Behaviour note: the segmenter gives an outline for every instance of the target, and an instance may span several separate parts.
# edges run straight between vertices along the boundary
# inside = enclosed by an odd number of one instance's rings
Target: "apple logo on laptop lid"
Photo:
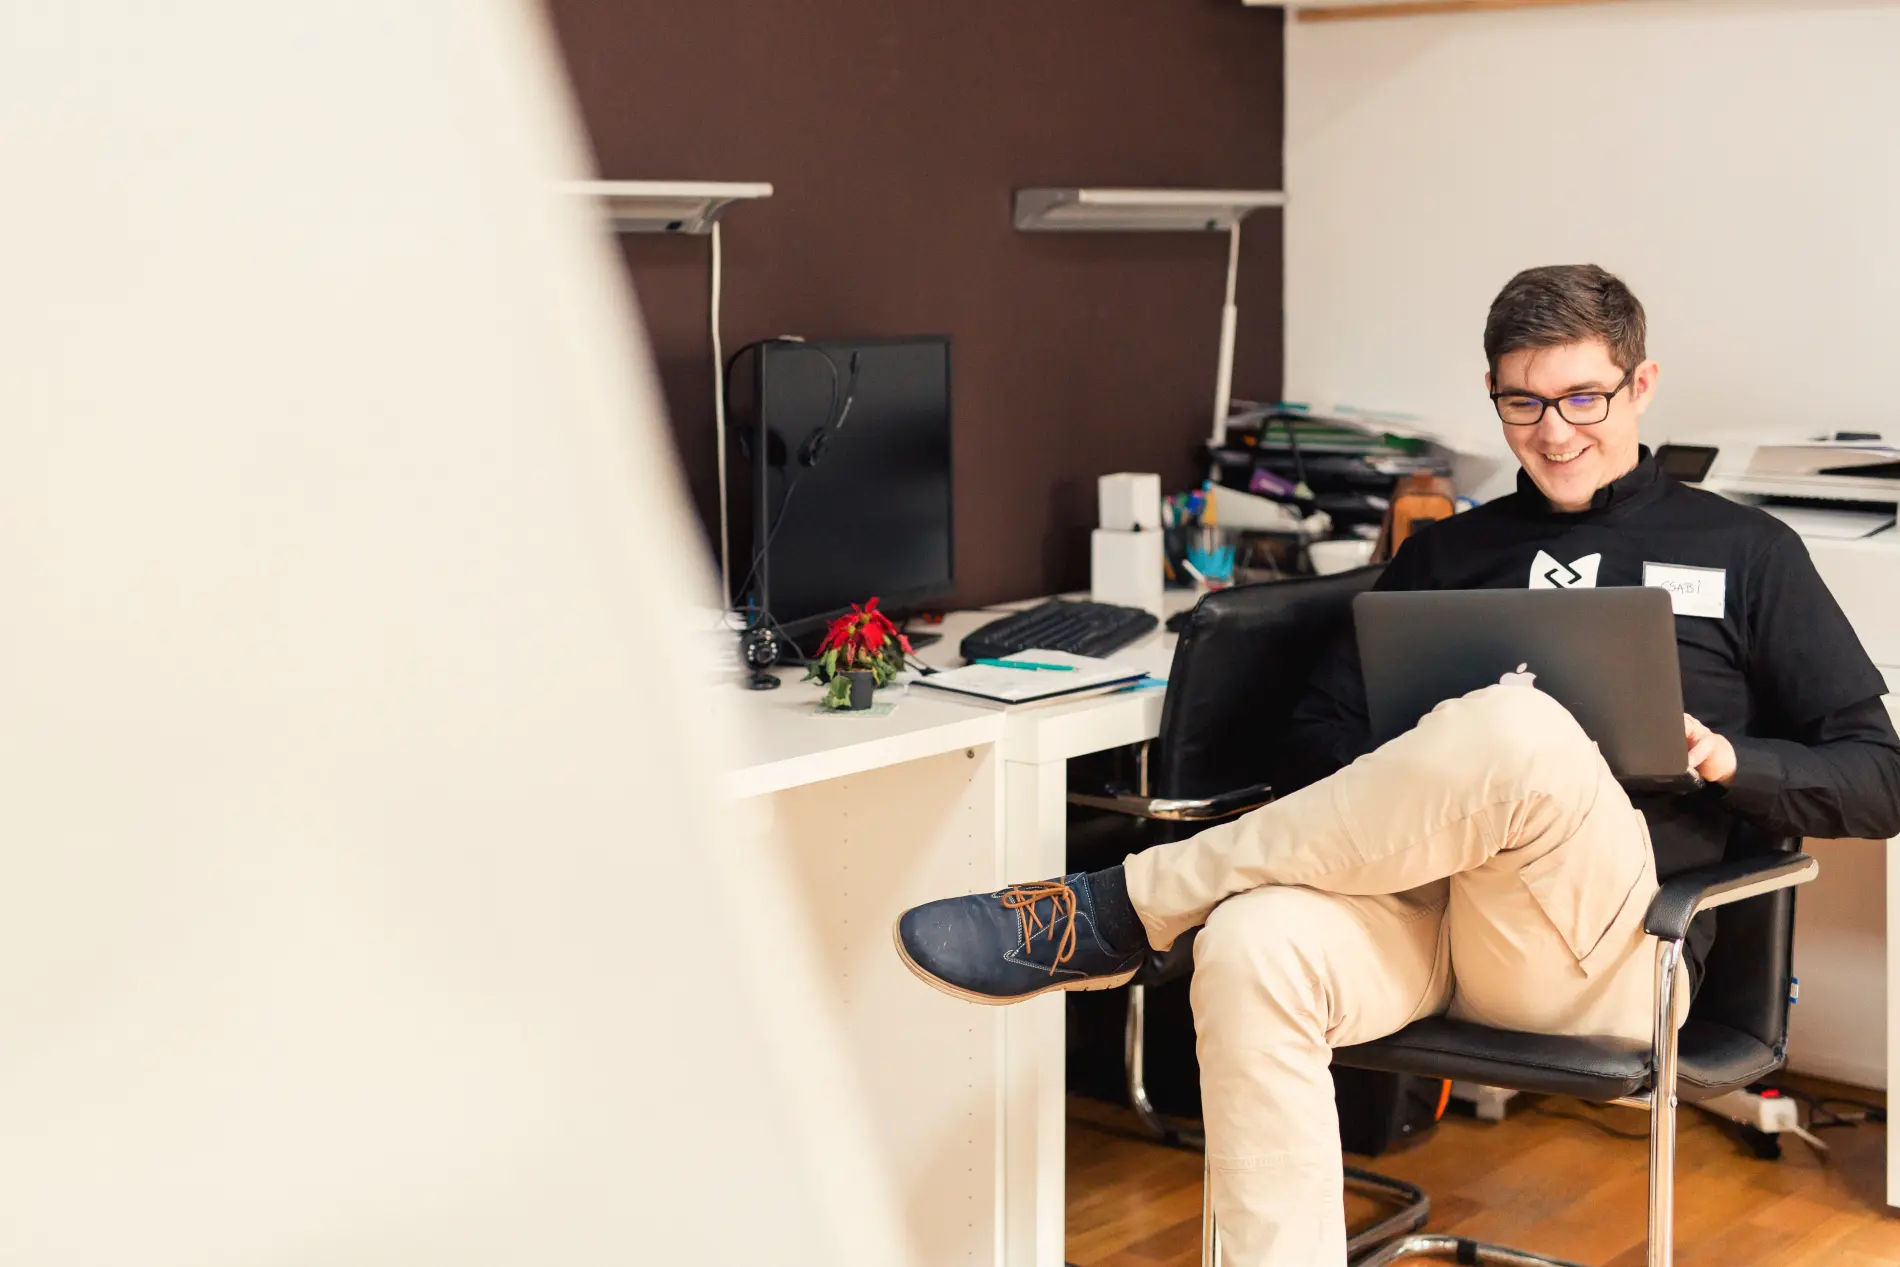
[[[1500,677],[1499,684],[1507,686],[1530,687],[1535,688],[1536,673],[1528,671],[1528,663],[1520,663],[1514,671],[1507,672]]]

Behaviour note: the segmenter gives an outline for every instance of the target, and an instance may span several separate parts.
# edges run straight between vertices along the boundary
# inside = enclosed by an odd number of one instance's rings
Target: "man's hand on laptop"
[[[1732,745],[1726,738],[1711,730],[1695,718],[1685,713],[1684,719],[1688,767],[1705,781],[1726,786],[1733,780],[1737,766],[1737,757]]]

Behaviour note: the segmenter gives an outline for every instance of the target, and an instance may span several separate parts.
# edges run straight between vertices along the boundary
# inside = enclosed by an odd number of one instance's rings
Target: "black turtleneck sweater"
[[[1900,745],[1882,702],[1883,681],[1793,531],[1767,513],[1668,480],[1645,448],[1634,471],[1602,489],[1585,512],[1557,513],[1521,472],[1517,492],[1418,532],[1403,545],[1376,584],[1382,590],[1517,588],[1530,585],[1534,568],[1558,587],[1642,585],[1646,563],[1723,570],[1726,597],[1722,617],[1677,614],[1676,626],[1685,710],[1733,743],[1739,765],[1731,785],[1685,795],[1633,797],[1649,825],[1660,879],[1721,860],[1738,816],[1781,836],[1884,838],[1900,834]],[[1290,749],[1297,782],[1313,782],[1372,748],[1355,639],[1349,633],[1319,672],[1293,719]],[[1705,914],[1691,931],[1687,952],[1697,981],[1715,926]]]

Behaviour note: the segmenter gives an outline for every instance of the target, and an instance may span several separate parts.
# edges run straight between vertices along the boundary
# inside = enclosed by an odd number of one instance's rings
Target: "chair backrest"
[[[1350,626],[1352,598],[1372,585],[1382,569],[1371,567],[1335,575],[1245,586],[1208,593],[1193,609],[1180,635],[1170,670],[1151,779],[1153,795],[1199,798],[1282,777],[1287,723],[1316,667]]]
[[[1703,979],[1691,1009],[1692,1019],[1723,1025],[1754,1038],[1772,1050],[1779,1061],[1786,1057],[1791,982],[1793,978],[1793,942],[1796,890],[1791,888],[1718,908],[1697,918],[1716,920],[1717,934],[1704,966]],[[1728,857],[1745,857],[1767,852],[1790,852],[1800,847],[1800,840],[1777,837],[1738,821],[1727,848]]]

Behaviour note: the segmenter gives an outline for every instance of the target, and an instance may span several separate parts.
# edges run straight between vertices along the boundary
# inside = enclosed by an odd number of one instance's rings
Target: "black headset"
[[[834,408],[829,411],[825,422],[809,431],[797,447],[796,458],[800,466],[810,469],[816,466],[822,458],[827,443],[831,436],[843,430],[854,401],[860,372],[860,353],[855,351],[851,353],[841,401],[837,394],[837,366],[830,353],[822,348],[804,344],[807,349],[823,356],[831,366],[833,375]]]

